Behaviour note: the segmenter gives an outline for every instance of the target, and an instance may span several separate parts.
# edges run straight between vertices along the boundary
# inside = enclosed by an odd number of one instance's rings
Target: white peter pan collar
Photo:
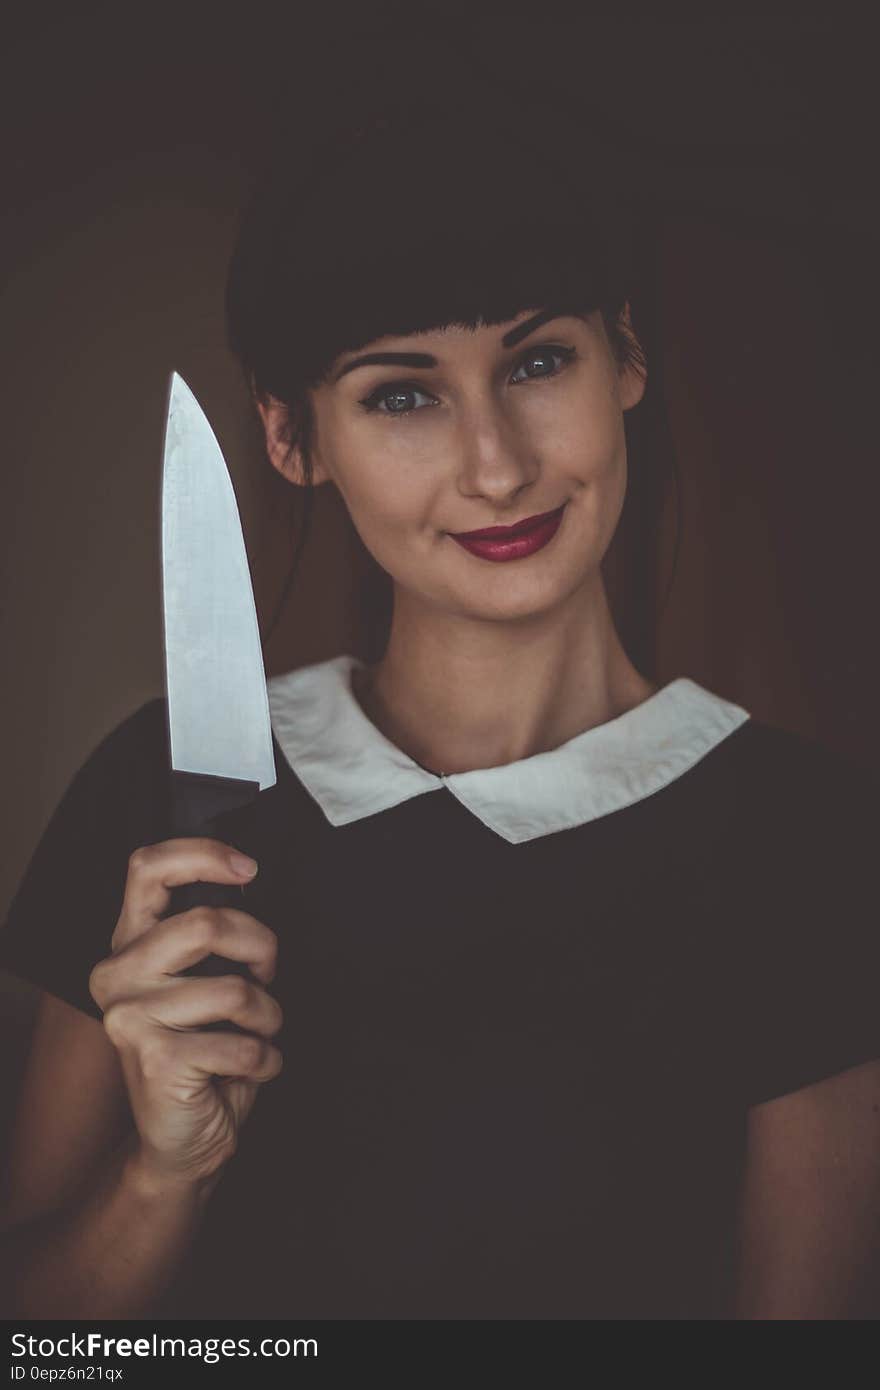
[[[352,655],[346,654],[271,677],[267,682],[272,728],[287,761],[333,826],[341,826],[382,811],[421,794],[446,788],[489,828],[513,844],[581,825],[647,797],[684,773],[749,717],[749,712],[682,676],[671,681],[643,702],[611,720],[580,733],[554,749],[499,766],[440,776],[430,773],[387,739],[364,714],[351,688],[351,670],[365,664]]]

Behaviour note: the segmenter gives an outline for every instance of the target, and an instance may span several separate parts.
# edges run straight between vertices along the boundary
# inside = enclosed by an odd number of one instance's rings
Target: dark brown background
[[[796,5],[715,12],[696,6],[569,13],[524,5],[434,6],[372,5],[362,28],[332,6],[320,16],[303,6],[183,7],[96,5],[6,20],[3,95],[2,418],[3,687],[4,847],[0,901],[8,902],[32,848],[70,777],[103,733],[162,687],[157,508],[166,375],[175,366],[191,382],[215,425],[235,479],[261,616],[273,607],[287,561],[289,490],[268,468],[236,369],[223,343],[222,284],[251,151],[275,100],[307,133],[343,102],[354,110],[372,89],[454,82],[456,61],[477,62],[510,85],[558,84],[601,108],[612,134],[666,171],[673,197],[662,230],[661,282],[668,403],[682,486],[682,540],[674,586],[656,629],[656,674],[664,681],[685,673],[766,720],[820,738],[866,766],[880,766],[876,624],[877,197],[873,46],[844,19],[806,17]],[[322,488],[299,583],[265,654],[269,673],[335,653],[352,642],[357,550],[341,504]],[[32,992],[4,977],[3,1114],[8,1112],[27,1038]],[[658,596],[670,568],[671,512],[652,543]]]

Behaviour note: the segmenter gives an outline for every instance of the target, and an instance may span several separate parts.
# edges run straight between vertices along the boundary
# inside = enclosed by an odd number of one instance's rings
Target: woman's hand
[[[159,1180],[198,1184],[217,1172],[235,1152],[239,1130],[251,1109],[259,1086],[281,1071],[281,1051],[270,1041],[284,1021],[280,1005],[262,986],[241,976],[179,977],[175,975],[211,953],[245,963],[263,985],[275,976],[277,941],[275,933],[247,913],[233,908],[199,907],[162,919],[175,885],[199,881],[240,884],[249,877],[233,868],[231,847],[209,838],[180,838],[137,848],[130,857],[122,910],[111,940],[112,954],[96,964],[88,981],[91,995],[102,1010],[105,1030],[119,1054],[140,1142],[140,1159],[145,1169]],[[248,1032],[199,1031],[200,1025],[221,1020],[233,1021]]]

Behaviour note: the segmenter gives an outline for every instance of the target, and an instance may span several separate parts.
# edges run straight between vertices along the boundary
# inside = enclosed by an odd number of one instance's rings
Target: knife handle
[[[222,839],[213,824],[215,817],[245,805],[256,799],[260,789],[259,782],[181,771],[171,769],[171,826],[174,837],[206,837]],[[244,884],[236,885],[199,881],[172,887],[168,917],[198,906],[229,906],[244,909]],[[251,980],[255,978],[246,963],[211,954],[177,974],[184,976],[211,976],[239,974]],[[220,1020],[200,1025],[202,1031],[247,1031],[231,1021]]]

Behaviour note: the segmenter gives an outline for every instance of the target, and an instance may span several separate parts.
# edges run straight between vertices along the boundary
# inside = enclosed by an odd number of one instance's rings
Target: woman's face
[[[549,610],[594,582],[622,510],[627,481],[623,412],[642,398],[643,374],[617,365],[599,311],[583,318],[525,311],[506,324],[474,329],[452,328],[379,340],[337,360],[327,380],[312,392],[315,426],[312,453],[314,482],[334,482],[366,547],[407,598],[451,615],[488,620],[521,618]],[[454,534],[508,525],[562,508],[561,520],[549,541],[513,558],[499,559],[473,553],[453,538]],[[302,460],[282,443],[283,407],[273,402],[261,408],[271,461],[291,482],[302,483]]]

